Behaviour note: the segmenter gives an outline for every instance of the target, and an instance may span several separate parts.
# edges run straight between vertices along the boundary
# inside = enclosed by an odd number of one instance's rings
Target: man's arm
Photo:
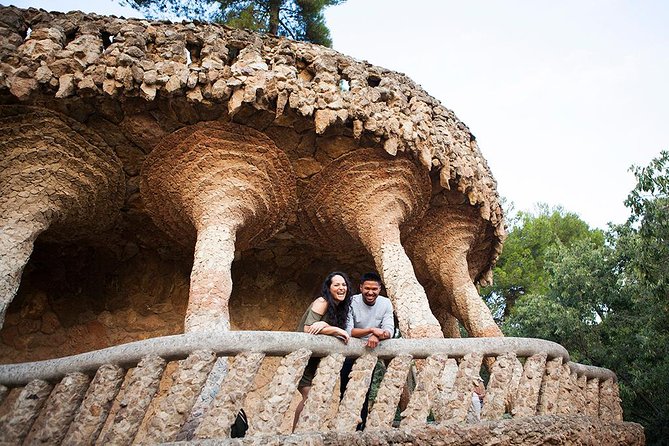
[[[392,303],[387,299],[387,306],[386,306],[380,328],[388,334],[386,339],[391,338],[394,334],[395,327],[394,326],[394,320]]]
[[[348,312],[346,324],[345,329],[350,336],[353,336],[352,332],[354,329],[354,318],[353,311],[352,307],[349,307],[349,312]]]
[[[388,339],[390,336],[390,332],[385,332],[387,331],[377,327],[372,327],[368,328],[354,328],[350,331],[352,336],[358,338],[364,337],[368,335],[373,335],[379,338],[379,340]]]

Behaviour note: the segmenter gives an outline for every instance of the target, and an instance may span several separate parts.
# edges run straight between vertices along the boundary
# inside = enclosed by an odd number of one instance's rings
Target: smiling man
[[[350,309],[346,329],[351,336],[366,340],[368,347],[375,348],[380,341],[391,338],[394,332],[393,308],[390,300],[384,296],[380,296],[382,281],[378,274],[369,272],[361,276],[360,293],[352,296]]]
[[[379,296],[383,285],[381,278],[378,274],[369,272],[362,275],[360,282],[360,293],[351,297],[351,302],[346,326],[346,330],[351,336],[365,340],[368,348],[376,348],[381,341],[392,338],[394,331],[394,320],[392,303],[386,296]],[[346,358],[341,373],[341,397],[343,398],[344,393],[354,361],[352,358]],[[368,410],[369,391],[361,412],[361,422],[358,426],[358,430],[364,429]]]

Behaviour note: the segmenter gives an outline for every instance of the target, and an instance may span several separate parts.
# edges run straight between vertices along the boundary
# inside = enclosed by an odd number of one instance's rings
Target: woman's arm
[[[320,320],[304,326],[304,332],[312,334],[321,334],[333,336],[339,338],[346,343],[348,342],[349,336],[346,331],[338,327],[327,324],[325,321]],[[327,310],[327,301],[321,297],[320,297],[314,301],[311,308],[313,312],[319,315],[324,315]]]

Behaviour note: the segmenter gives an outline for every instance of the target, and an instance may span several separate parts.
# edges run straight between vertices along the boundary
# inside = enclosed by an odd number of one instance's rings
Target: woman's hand
[[[344,344],[348,344],[349,338],[350,338],[348,333],[346,330],[340,329],[339,329],[335,336],[336,337],[344,342]]]
[[[324,328],[330,326],[324,321],[317,321],[309,327],[308,333],[310,334],[314,334],[315,335],[320,333]]]

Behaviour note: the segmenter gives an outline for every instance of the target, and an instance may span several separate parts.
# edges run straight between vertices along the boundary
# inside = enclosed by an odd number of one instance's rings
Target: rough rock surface
[[[77,372],[67,375],[56,385],[39,415],[33,424],[24,444],[42,444],[51,443],[60,444],[64,437],[87,390],[90,380],[88,376],[82,373]]]
[[[119,406],[116,412],[110,414],[96,444],[108,444],[112,441],[117,444],[122,443],[127,444],[135,437],[149,405],[157,391],[160,378],[165,368],[165,362],[162,358],[155,356],[147,356],[137,366],[132,373],[118,400]]]
[[[89,387],[81,405],[63,440],[63,444],[88,444],[97,438],[105,421],[115,397],[118,393],[124,376],[124,370],[117,366],[107,364],[99,368]]]
[[[7,412],[0,419],[0,442],[7,444],[18,444],[22,442],[29,431],[32,425],[38,416],[41,409],[53,389],[53,385],[41,380],[33,380],[22,389]]]
[[[0,325],[2,324],[7,307],[17,291],[23,270],[33,250],[33,244],[39,235],[48,230],[45,235],[53,240],[79,240],[111,226],[118,214],[122,199],[123,175],[118,157],[96,133],[68,117],[42,109],[18,106],[0,106],[0,235]]]
[[[154,221],[179,243],[190,246],[193,226],[197,233],[188,305],[184,330],[229,330],[228,302],[232,291],[231,267],[236,249],[247,249],[265,240],[282,228],[296,205],[295,179],[288,157],[275,146],[271,140],[260,132],[236,124],[207,122],[183,128],[169,135],[155,147],[143,165],[140,181],[140,190],[148,211]]]
[[[609,445],[613,446],[644,445],[645,439],[642,426],[635,423],[607,422],[573,415],[565,416],[550,415],[531,418],[483,422],[473,425],[452,425],[430,426],[412,429],[401,429],[344,433],[338,432],[301,434],[288,437],[277,436],[242,439],[214,440],[203,440],[191,443],[196,446],[297,445],[329,446],[360,445],[388,446],[421,445],[461,446],[492,444],[502,446],[513,446],[541,444],[562,445],[586,445],[590,446]]]

